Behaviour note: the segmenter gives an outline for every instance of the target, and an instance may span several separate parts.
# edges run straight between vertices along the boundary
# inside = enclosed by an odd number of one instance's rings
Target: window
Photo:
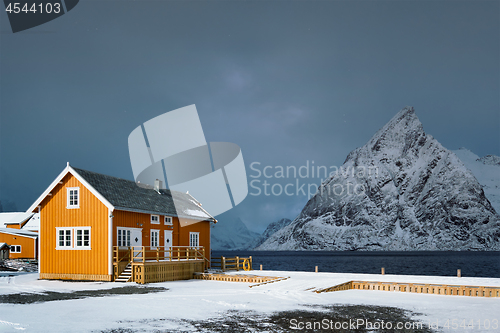
[[[172,217],[166,216],[165,215],[165,219],[164,224],[167,225],[173,225]]]
[[[57,238],[56,249],[63,250],[67,249],[86,250],[91,250],[91,227],[71,227],[69,228],[56,228],[57,234]]]
[[[76,233],[76,241],[75,248],[86,248],[90,247],[90,229],[75,229]]]
[[[120,246],[130,246],[131,231],[127,229],[124,229],[118,228],[117,232],[118,236],[117,245]]]
[[[188,246],[193,247],[199,247],[199,232],[190,232],[190,242],[189,240],[190,245]]]
[[[19,245],[13,245],[11,246],[10,247],[10,252],[13,253],[21,253],[21,246]]]
[[[67,208],[79,208],[79,187],[73,187],[71,188],[67,188]]]
[[[157,215],[151,215],[151,224],[159,224],[159,216]]]
[[[159,246],[159,230],[151,230],[151,245],[152,249],[154,249]]]
[[[56,248],[63,249],[71,249],[72,247],[72,228],[61,228],[59,229],[58,230],[58,237],[57,244]]]

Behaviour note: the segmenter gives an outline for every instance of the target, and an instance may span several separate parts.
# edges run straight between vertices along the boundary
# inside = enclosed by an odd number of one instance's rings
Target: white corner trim
[[[41,245],[41,240],[42,228],[42,224],[43,220],[40,211],[40,207],[38,207],[39,219],[40,217],[39,226],[39,231],[38,229],[39,239],[37,240],[38,250],[37,254],[38,266],[37,264],[38,272],[38,273],[40,277],[41,267],[41,262],[42,264],[41,257],[41,251],[40,253]]]
[[[108,209],[108,275],[112,275],[113,273],[113,213],[113,209]]]

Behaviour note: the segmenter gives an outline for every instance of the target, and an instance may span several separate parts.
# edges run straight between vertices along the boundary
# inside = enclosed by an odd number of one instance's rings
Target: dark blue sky
[[[303,165],[309,161],[321,166],[341,165],[349,152],[362,145],[399,110],[407,105],[413,106],[425,129],[450,150],[465,146],[479,155],[500,154],[499,31],[500,6],[498,1],[271,1],[81,1],[72,11],[55,20],[24,32],[12,34],[5,11],[0,14],[0,199],[13,201],[19,210],[25,210],[38,197],[65,166],[67,161],[77,167],[133,180],[127,145],[128,134],[138,125],[162,113],[196,103],[207,141],[232,141],[241,147],[248,174],[256,174],[248,167],[253,162],[274,166]],[[241,217],[252,230],[260,231],[270,222],[283,217],[294,218],[307,201],[307,196],[249,196],[242,204],[221,218]],[[296,181],[269,179],[270,183],[284,184]]]

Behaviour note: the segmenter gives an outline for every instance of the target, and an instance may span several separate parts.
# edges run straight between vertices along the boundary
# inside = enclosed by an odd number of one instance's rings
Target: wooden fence
[[[158,262],[132,263],[132,281],[142,284],[147,283],[170,281],[193,279],[195,273],[204,271],[204,262],[200,259],[196,260],[182,261],[162,261]]]
[[[232,258],[227,258],[222,256],[219,258],[211,258],[211,269],[218,269],[223,271],[236,270],[236,271],[243,270],[248,271],[253,269],[252,262],[252,256],[246,258],[237,256]]]

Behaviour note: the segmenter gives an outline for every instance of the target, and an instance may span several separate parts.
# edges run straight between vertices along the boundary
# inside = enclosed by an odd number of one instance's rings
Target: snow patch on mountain
[[[464,164],[474,175],[482,187],[486,196],[498,214],[500,212],[500,157],[493,155],[487,155],[480,158],[471,151],[465,148],[461,148],[453,151],[460,159]]]

